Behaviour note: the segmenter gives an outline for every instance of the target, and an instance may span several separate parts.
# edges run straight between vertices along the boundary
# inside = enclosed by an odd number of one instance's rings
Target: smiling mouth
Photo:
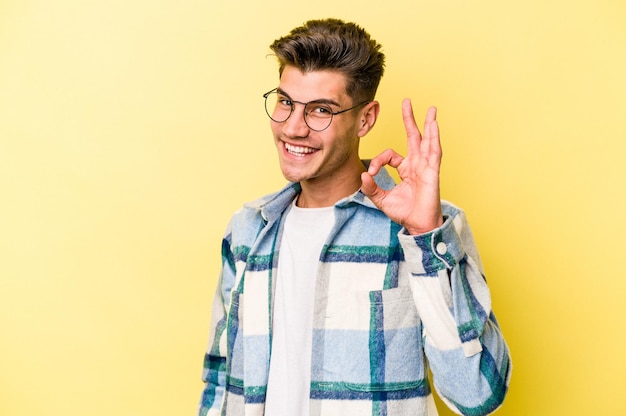
[[[302,157],[315,152],[318,150],[313,148],[308,147],[291,145],[292,144],[285,143],[285,148],[289,154],[296,156]]]

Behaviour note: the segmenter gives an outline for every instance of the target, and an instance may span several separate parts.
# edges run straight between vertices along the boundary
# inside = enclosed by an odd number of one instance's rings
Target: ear
[[[376,101],[372,101],[364,106],[359,113],[359,117],[357,120],[357,133],[358,137],[364,137],[374,126],[378,117],[380,109],[380,104]]]

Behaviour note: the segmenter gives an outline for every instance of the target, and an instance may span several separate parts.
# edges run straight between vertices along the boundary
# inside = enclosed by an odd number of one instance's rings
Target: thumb
[[[367,172],[363,172],[361,175],[361,179],[362,183],[361,190],[366,196],[370,198],[375,205],[380,208],[385,195],[386,191],[379,187],[376,183],[371,175]]]

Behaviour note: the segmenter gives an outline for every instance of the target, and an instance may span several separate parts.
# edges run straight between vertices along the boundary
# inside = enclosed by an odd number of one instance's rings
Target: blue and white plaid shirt
[[[424,235],[411,236],[374,206],[370,200],[359,191],[335,204],[335,224],[320,255],[315,294],[310,405],[310,416],[380,415],[393,416],[437,415],[427,369],[432,371],[434,384],[444,402],[459,414],[485,416],[499,407],[507,391],[511,369],[509,352],[492,311],[490,296],[477,250],[463,212],[449,203],[443,203],[444,225]],[[233,216],[225,234],[222,251],[222,269],[212,311],[211,336],[204,364],[203,378],[205,384],[198,415],[263,415],[271,353],[273,293],[281,239],[282,219],[300,190],[299,184],[290,184],[282,190],[246,205]],[[389,190],[395,183],[384,170],[374,178],[380,186]]]

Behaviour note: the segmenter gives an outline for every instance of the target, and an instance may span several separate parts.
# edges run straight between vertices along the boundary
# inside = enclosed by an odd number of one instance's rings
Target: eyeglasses
[[[311,130],[319,132],[328,128],[332,122],[333,116],[345,113],[369,102],[368,100],[359,103],[347,109],[334,112],[330,106],[327,100],[316,100],[305,103],[293,100],[277,88],[276,88],[262,95],[265,99],[265,109],[268,116],[274,121],[278,123],[285,122],[291,115],[295,108],[295,104],[299,104],[304,105],[304,120],[306,124]]]

